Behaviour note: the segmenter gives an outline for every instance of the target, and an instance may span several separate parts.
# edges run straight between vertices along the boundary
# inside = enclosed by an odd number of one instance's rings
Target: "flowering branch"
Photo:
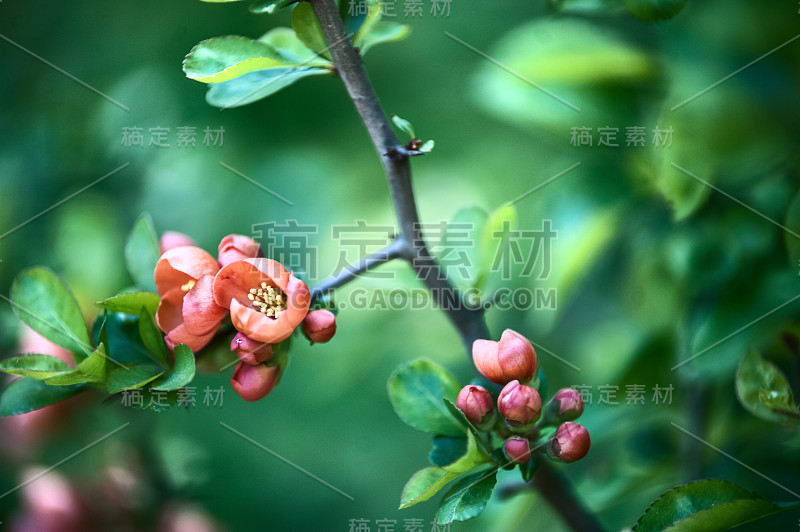
[[[449,280],[427,247],[420,230],[418,210],[413,191],[408,153],[398,140],[382,109],[364,68],[361,57],[348,38],[334,0],[307,0],[320,23],[337,71],[367,130],[384,168],[401,232],[399,237],[387,248],[363,259],[350,271],[334,277],[318,285],[313,292],[316,297],[351,280],[359,273],[396,257],[408,260],[417,273],[418,278],[425,283],[437,303],[458,330],[470,358],[474,341],[491,337],[485,321],[483,308],[469,305]],[[574,496],[565,481],[557,471],[544,464],[533,483],[574,530],[601,530],[595,519]]]

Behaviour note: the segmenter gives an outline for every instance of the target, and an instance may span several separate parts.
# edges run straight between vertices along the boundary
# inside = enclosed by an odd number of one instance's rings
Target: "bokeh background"
[[[428,0],[420,17],[406,17],[400,0],[393,19],[413,27],[408,40],[375,47],[365,61],[384,108],[412,121],[420,137],[437,141],[433,154],[412,161],[420,212],[425,221],[447,220],[464,205],[494,210],[579,162],[575,168],[517,202],[521,228],[536,229],[548,218],[557,232],[550,279],[518,278],[519,286],[557,289],[556,309],[490,310],[488,319],[494,335],[513,327],[545,348],[538,351],[549,388],[586,385],[593,399],[581,422],[591,431],[593,447],[587,458],[562,470],[608,530],[632,526],[654,498],[675,485],[699,478],[729,479],[774,501],[792,502],[793,495],[689,437],[673,423],[712,443],[779,484],[799,492],[798,429],[757,419],[737,402],[734,382],[738,363],[752,347],[783,369],[795,391],[800,390],[799,302],[782,305],[800,293],[800,202],[797,198],[800,41],[790,43],[676,110],[672,108],[798,34],[797,2],[691,1],[674,20],[646,25],[612,1],[451,2],[449,16],[432,16]],[[4,0],[0,5],[0,234],[0,292],[6,294],[15,274],[29,265],[44,265],[58,272],[74,291],[89,321],[100,311],[93,303],[130,285],[122,257],[126,233],[142,211],[150,212],[158,230],[181,230],[211,250],[226,233],[249,233],[254,224],[291,220],[316,225],[320,275],[332,271],[342,251],[329,232],[334,224],[394,224],[392,206],[376,155],[338,79],[314,76],[250,106],[221,111],[204,103],[205,85],[184,78],[180,61],[196,42],[233,33],[256,38],[273,26],[289,24],[289,13],[252,16],[244,3],[44,1]],[[130,426],[55,470],[80,491],[84,505],[106,507],[107,529],[142,530],[194,518],[223,530],[348,530],[352,519],[366,519],[378,531],[378,520],[422,519],[427,531],[436,509],[432,502],[397,511],[401,489],[411,474],[426,465],[430,438],[405,426],[391,410],[385,382],[395,366],[419,355],[435,360],[467,383],[473,371],[454,330],[438,310],[343,310],[334,342],[311,347],[298,341],[281,385],[264,401],[248,405],[228,389],[229,373],[198,376],[198,407],[157,413],[101,404],[101,396],[75,403],[25,438],[7,420],[1,426],[0,493],[14,488],[34,467],[48,467],[127,421]],[[500,501],[499,491],[479,520],[451,525],[454,530],[559,530],[562,524],[535,492]],[[20,325],[5,302],[0,305],[0,344],[4,356],[17,352]],[[224,422],[354,497],[352,502],[219,425]],[[0,498],[0,529],[25,508],[24,489]],[[17,43],[128,107],[127,112],[9,42]],[[10,230],[127,162],[129,166],[14,231]],[[143,127],[146,146],[132,149],[122,142],[124,127]],[[228,388],[218,408],[200,404],[204,387]],[[169,148],[147,147],[149,128],[167,127]],[[197,127],[196,147],[177,147],[177,127]],[[222,167],[221,161],[293,202],[288,205]],[[225,129],[223,146],[207,147],[202,143],[204,128]],[[646,146],[626,146],[626,127],[645,127]],[[446,31],[519,73],[517,78],[446,35]],[[597,146],[602,127],[618,128],[617,147]],[[627,386],[645,386],[645,404],[626,405]],[[593,146],[575,146],[572,130],[592,127]],[[672,129],[671,145],[652,144],[654,129]],[[402,287],[416,286],[404,266],[391,267]],[[581,109],[571,109],[518,77],[535,82]],[[616,405],[599,402],[605,385],[617,386]],[[674,167],[673,163],[740,200],[745,207]],[[672,389],[670,404],[653,401],[655,386]],[[730,335],[726,340],[673,372],[670,368]],[[342,290],[393,286],[364,279]],[[500,478],[503,486],[519,482],[514,471]],[[579,373],[546,351],[580,368]]]

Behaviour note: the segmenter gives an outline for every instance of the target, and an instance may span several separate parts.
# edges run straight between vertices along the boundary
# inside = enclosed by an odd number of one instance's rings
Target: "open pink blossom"
[[[252,258],[229,263],[218,272],[213,283],[213,294],[217,305],[229,309],[233,325],[238,330],[257,342],[276,343],[288,338],[302,322],[308,312],[310,304],[310,293],[308,287],[302,280],[298,279],[282,265],[276,261],[264,258]]]
[[[157,263],[154,274],[157,291],[162,297],[156,315],[156,323],[166,334],[165,341],[170,348],[182,343],[187,345],[192,351],[196,351],[207,345],[218,329],[227,311],[215,303],[212,291],[213,279],[219,268],[217,261],[209,254],[200,248],[192,246],[182,246],[168,250],[163,254]]]
[[[243,235],[231,234],[223,238],[218,247],[218,260],[220,267],[224,267],[235,261],[253,258],[263,257],[263,252],[259,244],[249,237]]]

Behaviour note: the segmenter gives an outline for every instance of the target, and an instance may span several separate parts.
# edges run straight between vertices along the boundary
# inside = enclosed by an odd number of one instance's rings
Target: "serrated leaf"
[[[738,399],[745,409],[757,417],[771,422],[785,422],[790,419],[800,419],[800,412],[795,404],[792,391],[784,374],[772,363],[762,358],[758,352],[751,350],[745,356],[739,366],[736,377],[736,390]]]
[[[63,361],[53,356],[45,354],[27,354],[25,355],[8,358],[0,361],[0,371],[10,374],[15,375],[32,378],[38,380],[43,380],[56,374],[71,371],[71,367]]]
[[[402,118],[396,115],[392,115],[392,121],[395,125],[398,128],[410,136],[411,139],[415,139],[416,137],[413,126],[409,121]]]
[[[510,238],[509,233],[517,227],[517,210],[512,204],[504,204],[490,214],[480,239],[478,251],[478,265],[476,270],[477,276],[475,284],[475,288],[479,290],[485,286],[491,273],[498,269],[500,260],[508,247]]]
[[[319,55],[330,58],[328,47],[319,22],[315,15],[311,6],[308,2],[301,2],[296,5],[292,11],[291,22],[292,27],[298,39],[309,49]]]
[[[156,313],[160,300],[158,294],[150,292],[134,292],[128,293],[120,294],[96,303],[100,307],[112,312],[119,312],[138,316],[143,307],[152,315]]]
[[[101,344],[91,355],[83,360],[72,370],[48,378],[44,381],[46,385],[55,386],[62,386],[88,383],[92,384],[105,383],[108,373],[108,367],[110,360],[106,353],[106,346]]]
[[[446,492],[439,506],[435,519],[439,525],[446,525],[454,521],[464,521],[474,518],[482,512],[491,497],[497,478],[497,470],[491,470],[487,471],[483,470],[463,477]]]
[[[634,527],[635,532],[661,531],[680,523],[681,527],[676,530],[722,530],[747,521],[740,521],[724,526],[726,522],[726,515],[733,516],[740,512],[749,513],[750,518],[780,510],[778,506],[772,504],[758,495],[730,482],[711,479],[697,481],[671,489],[659,497],[645,512]],[[726,503],[734,504],[726,507],[731,513],[717,512],[697,516],[697,528],[693,527],[693,517],[699,513]],[[712,528],[699,527],[699,524],[704,522]],[[744,502],[741,506],[735,505],[739,502]]]
[[[465,429],[450,413],[442,398],[454,400],[460,390],[458,382],[443,368],[427,360],[419,359],[399,366],[390,377],[388,383],[389,398],[398,416],[405,422],[416,429],[438,435],[459,437],[464,435]]]
[[[85,390],[84,386],[80,385],[74,386],[47,386],[41,381],[29,378],[21,378],[10,383],[0,395],[0,416],[17,415],[40,409],[73,396]]]
[[[153,222],[148,214],[144,213],[136,221],[128,237],[125,247],[125,257],[128,270],[137,287],[145,291],[156,292],[154,277],[154,270],[160,255],[159,246],[159,240],[154,228]]]
[[[180,343],[174,350],[175,363],[169,375],[165,378],[160,379],[152,385],[152,390],[163,391],[173,391],[188,385],[194,378],[196,370],[194,353],[185,345]]]
[[[86,324],[76,301],[70,292],[52,272],[44,268],[36,267],[24,270],[15,277],[11,289],[11,301],[14,312],[25,323],[38,333],[50,341],[72,352],[76,357],[76,362],[92,352]]]
[[[330,74],[330,70],[303,66],[298,67],[277,68],[252,72],[226,82],[209,84],[209,89],[206,95],[206,100],[210,105],[224,109],[237,107],[257,101],[271,95],[305,77],[323,74]]]
[[[377,21],[366,34],[361,37],[360,53],[363,55],[374,46],[382,43],[399,41],[407,37],[411,32],[410,26],[393,22]]]
[[[142,308],[139,314],[139,333],[143,343],[148,352],[153,355],[156,361],[165,368],[169,368],[168,352],[163,338],[163,334],[157,325],[152,314],[146,309]]]
[[[480,432],[477,428],[453,402],[446,398],[444,398],[444,402],[453,417],[457,419],[469,432],[474,438],[482,452],[486,454],[490,454],[490,449],[488,449],[484,442]]]
[[[140,388],[151,382],[165,373],[155,366],[127,366],[124,368],[118,367],[110,371],[107,380],[107,387],[108,393],[113,394],[128,390]]]

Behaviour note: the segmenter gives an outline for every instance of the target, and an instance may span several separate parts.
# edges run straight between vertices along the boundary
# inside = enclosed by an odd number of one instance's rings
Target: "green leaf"
[[[480,432],[466,416],[453,402],[446,398],[444,398],[445,404],[453,417],[457,419],[462,425],[464,425],[475,439],[482,452],[486,454],[490,454],[490,449],[485,444],[482,436]]]
[[[136,221],[129,235],[125,248],[125,257],[128,270],[136,285],[146,291],[155,292],[154,270],[160,255],[159,248],[159,240],[150,217],[147,213],[143,213]]]
[[[47,386],[41,381],[29,378],[21,378],[9,384],[0,396],[0,416],[6,416],[22,414],[45,407],[78,394],[84,390],[84,386]]]
[[[299,0],[267,0],[269,1],[257,2],[250,5],[249,10],[253,13],[257,14],[266,13],[272,14],[277,10]],[[236,0],[202,0],[205,1],[238,1]]]
[[[429,455],[429,460],[432,465],[441,467],[453,463],[467,451],[467,442],[466,438],[455,438],[438,436],[433,438],[433,447]]]
[[[767,421],[778,422],[785,422],[790,419],[800,419],[800,411],[794,401],[793,394],[786,378],[779,368],[770,362],[763,359],[757,351],[751,350],[745,356],[739,366],[736,377],[736,390],[740,403],[752,414]]]
[[[308,48],[317,54],[330,58],[328,47],[319,22],[315,15],[311,6],[308,2],[299,2],[292,11],[291,24],[293,29],[298,39]]]
[[[475,284],[475,288],[480,289],[484,287],[492,271],[497,269],[498,262],[506,251],[508,247],[510,238],[509,233],[517,227],[517,210],[512,204],[504,204],[491,213],[486,223],[479,243],[478,254],[477,278]]]
[[[272,46],[264,42],[241,36],[226,36],[209,39],[201,42],[194,47],[185,58],[183,64],[183,70],[188,78],[207,83],[217,83],[227,81],[253,71],[288,66],[278,51]]]
[[[99,306],[112,312],[120,312],[138,316],[143,307],[153,316],[156,312],[161,298],[157,294],[150,292],[134,292],[128,293],[120,294],[96,303]]]
[[[666,530],[701,531],[724,530],[750,520],[780,511],[780,507],[747,490],[729,482],[712,479],[697,481],[671,489],[658,498],[646,511],[639,520],[634,528],[635,532],[645,532]]]
[[[402,365],[396,369],[390,377],[388,383],[389,398],[398,416],[407,424],[419,430],[438,435],[458,437],[463,436],[465,429],[450,413],[442,398],[454,400],[460,390],[458,382],[443,368],[427,360],[418,359]]]
[[[11,300],[14,311],[21,320],[41,335],[52,342],[74,353],[78,360],[92,352],[86,324],[76,301],[68,290],[52,272],[44,268],[37,267],[24,270],[14,279],[11,289]]]
[[[155,366],[127,366],[124,368],[119,367],[109,372],[107,383],[107,389],[110,394],[113,394],[128,390],[140,388],[163,375],[164,371]]]
[[[418,150],[424,153],[429,153],[434,149],[435,145],[435,144],[434,140],[427,140]]]
[[[93,353],[78,364],[75,369],[61,374],[55,375],[45,380],[45,384],[53,386],[62,386],[89,383],[105,383],[108,373],[108,366],[110,360],[106,353],[106,346],[101,343]]]
[[[93,335],[97,343],[101,343],[100,332],[105,329],[105,339],[102,343],[106,344],[108,353],[111,359],[124,364],[141,365],[155,364],[163,367],[163,360],[156,355],[148,351],[144,344],[140,333],[139,316],[112,312],[107,312],[105,316],[99,316],[93,326]]]
[[[445,525],[455,521],[464,521],[474,518],[482,512],[491,497],[497,478],[497,470],[488,471],[483,470],[473,474],[462,477],[444,496],[439,506],[435,519],[439,525]]]
[[[0,361],[0,371],[10,374],[28,377],[38,380],[42,380],[62,372],[71,371],[71,367],[63,361],[53,356],[45,354],[28,354],[9,358]]]
[[[393,22],[377,21],[365,35],[361,38],[360,52],[363,55],[374,46],[382,43],[399,41],[407,37],[411,32],[410,26]]]
[[[367,14],[364,20],[353,39],[353,43],[356,48],[363,50],[364,44],[368,38],[374,27],[380,20],[382,7],[379,0],[366,0],[367,8]]]
[[[392,120],[396,127],[408,134],[413,141],[416,137],[413,126],[409,121],[402,118],[396,115],[392,115]]]
[[[283,68],[276,68],[252,72],[226,82],[209,84],[209,89],[206,96],[206,100],[210,105],[226,109],[242,106],[265,98],[305,77],[323,74],[330,74],[330,70],[303,66],[292,66]]]
[[[279,52],[282,58],[290,64],[305,64],[308,66],[325,66],[330,67],[330,62],[320,58],[305,45],[297,36],[291,28],[281,27],[277,27],[270,30],[257,40],[271,46]]]
[[[670,19],[677,15],[685,6],[687,0],[626,0],[626,6],[631,13],[642,21],[651,23],[657,21]]]
[[[155,360],[166,369],[169,367],[169,357],[163,337],[163,333],[158,327],[152,314],[146,309],[142,308],[139,314],[139,333],[143,343],[148,352],[154,355]]]
[[[153,384],[152,389],[159,391],[172,391],[183,387],[190,383],[194,378],[196,369],[195,366],[195,357],[191,350],[184,344],[179,344],[174,350],[175,363],[170,374],[165,378],[163,378]]]

